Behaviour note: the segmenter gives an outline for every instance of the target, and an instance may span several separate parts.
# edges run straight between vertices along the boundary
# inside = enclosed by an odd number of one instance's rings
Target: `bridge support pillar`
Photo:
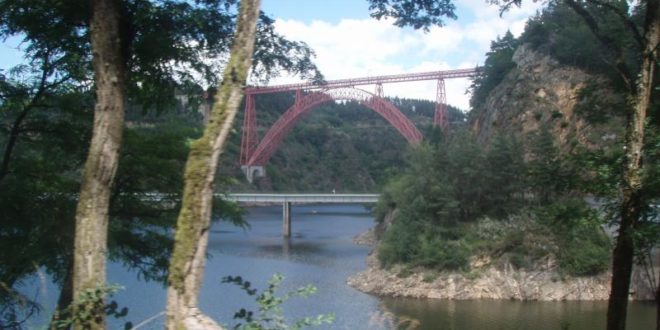
[[[291,235],[291,202],[284,202],[283,205],[283,236],[288,239]]]
[[[247,165],[242,165],[241,168],[245,175],[247,180],[249,183],[253,183],[254,179],[258,177],[264,177],[265,175],[265,170],[264,166],[259,166],[255,165],[251,166]]]

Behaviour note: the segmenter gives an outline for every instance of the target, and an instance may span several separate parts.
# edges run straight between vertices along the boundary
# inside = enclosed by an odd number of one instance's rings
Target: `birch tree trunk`
[[[166,329],[217,329],[221,328],[214,321],[200,312],[197,305],[199,291],[203,276],[213,195],[214,181],[218,159],[224,146],[241,99],[248,71],[251,65],[257,21],[259,13],[259,0],[241,0],[237,27],[228,65],[224,71],[221,84],[216,95],[210,118],[203,135],[192,143],[184,174],[184,189],[181,210],[178,217],[174,248],[169,270]]]
[[[647,11],[645,20],[644,47],[642,51],[642,63],[634,91],[630,98],[633,111],[627,117],[624,169],[621,183],[622,188],[621,219],[619,225],[619,230],[613,255],[611,290],[608,304],[607,325],[607,330],[624,330],[626,325],[626,315],[635,248],[633,240],[633,232],[640,218],[642,205],[642,176],[644,137],[644,132],[647,113],[651,106],[651,97],[654,86],[653,82],[657,60],[658,47],[660,38],[660,0],[648,0],[647,5]]]
[[[73,288],[73,298],[77,300],[85,289],[98,288],[105,286],[108,212],[110,193],[117,167],[124,121],[124,90],[125,68],[122,56],[119,32],[120,0],[91,0],[91,8],[90,31],[93,59],[94,76],[96,87],[96,99],[93,134],[84,169],[80,193],[76,211],[76,223],[74,249]],[[105,329],[105,314],[101,306],[78,306],[93,313],[89,322],[78,321],[73,328]]]

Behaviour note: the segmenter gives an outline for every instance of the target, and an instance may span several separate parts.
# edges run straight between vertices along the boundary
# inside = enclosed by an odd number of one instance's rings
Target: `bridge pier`
[[[288,239],[291,235],[291,202],[285,202],[287,201],[283,202],[283,236]]]
[[[245,175],[249,183],[253,183],[254,179],[257,177],[264,177],[265,175],[265,170],[264,166],[252,165],[254,166],[243,165],[241,168]]]
[[[287,259],[289,259],[290,255],[291,245],[291,238],[289,237],[284,237],[282,241],[283,241],[282,246],[282,252],[283,256]]]

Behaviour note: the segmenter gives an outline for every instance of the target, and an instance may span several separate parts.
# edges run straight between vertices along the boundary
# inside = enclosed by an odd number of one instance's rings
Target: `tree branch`
[[[608,9],[620,18],[622,22],[631,32],[640,50],[644,48],[645,43],[642,35],[637,27],[632,20],[630,20],[627,14],[609,2],[605,2],[598,0],[589,0],[587,1],[600,6]]]
[[[16,145],[20,132],[21,126],[30,111],[36,107],[37,103],[43,95],[48,87],[46,83],[48,78],[52,72],[52,68],[50,64],[50,58],[51,50],[47,49],[44,55],[42,67],[42,72],[36,92],[29,103],[22,110],[14,121],[9,136],[0,165],[0,184],[9,172],[9,167],[12,155]]]
[[[585,23],[604,48],[613,54],[615,59],[614,63],[612,64],[614,68],[619,74],[629,91],[634,94],[636,89],[634,82],[635,80],[630,70],[624,62],[622,54],[622,50],[611,37],[603,33],[595,19],[588,11],[574,0],[563,0],[567,5],[573,9],[575,13],[582,17]]]

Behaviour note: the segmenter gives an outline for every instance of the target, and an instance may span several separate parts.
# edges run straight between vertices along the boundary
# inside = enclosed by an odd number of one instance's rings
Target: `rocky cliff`
[[[477,109],[472,109],[471,120],[472,129],[478,136],[480,142],[487,143],[497,131],[515,132],[523,137],[538,130],[541,126],[545,126],[552,131],[558,145],[564,148],[570,147],[572,140],[586,146],[600,145],[616,139],[621,136],[622,130],[621,120],[616,118],[608,118],[607,122],[596,125],[588,122],[579,113],[580,106],[597,98],[599,103],[612,105],[621,104],[622,97],[608,89],[606,80],[575,68],[564,66],[551,57],[534,51],[527,45],[521,45],[511,58],[517,66],[508,73],[500,84],[491,91],[484,104]],[[583,89],[588,86],[597,86],[599,92],[586,95]],[[611,112],[609,108],[602,111]]]
[[[346,281],[349,285],[363,292],[384,296],[464,300],[473,299],[537,300],[542,301],[587,300],[607,300],[609,296],[611,272],[606,272],[598,276],[582,277],[563,277],[552,267],[530,270],[514,269],[510,264],[500,268],[491,266],[481,267],[475,264],[470,273],[454,272],[435,273],[418,270],[402,276],[405,272],[401,267],[388,270],[381,268],[374,251],[367,259],[368,269],[351,277]],[[636,266],[633,276],[630,299],[637,300],[655,300],[655,292],[645,276],[645,269]],[[657,266],[654,270],[656,275],[660,270]]]

